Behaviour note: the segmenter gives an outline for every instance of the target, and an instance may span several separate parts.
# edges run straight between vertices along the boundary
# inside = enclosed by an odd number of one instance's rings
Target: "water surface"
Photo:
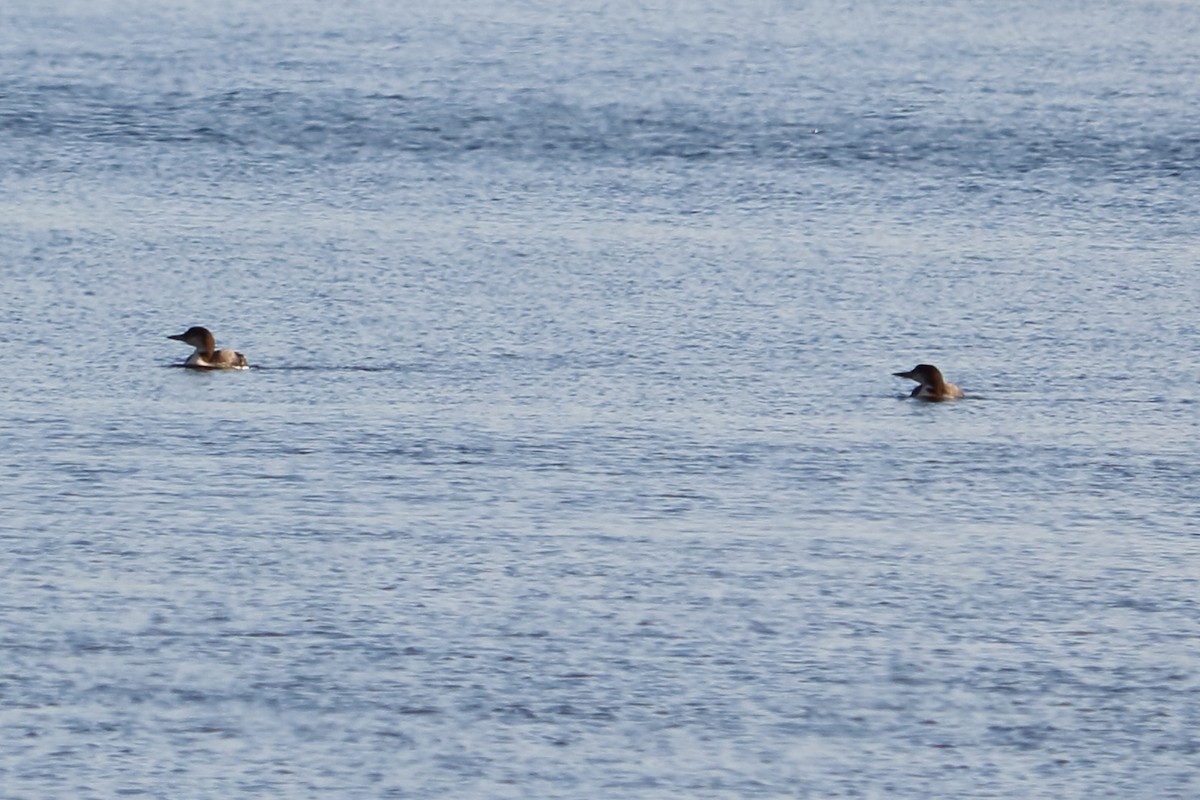
[[[1071,6],[952,4],[620,3],[578,12],[536,2],[403,8],[367,1],[340,5],[263,3],[9,4],[0,28],[0,339],[7,355],[0,422],[0,534],[3,546],[0,774],[8,796],[671,797],[1194,797],[1200,686],[1197,673],[1197,390],[1197,21],[1188,4],[1156,2]],[[188,351],[165,336],[202,323],[256,366],[246,373],[200,374],[177,368]],[[890,372],[935,362],[971,396],[952,404],[915,404]]]

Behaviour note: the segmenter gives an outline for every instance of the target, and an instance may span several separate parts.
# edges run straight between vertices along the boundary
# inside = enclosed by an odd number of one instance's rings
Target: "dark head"
[[[942,392],[945,386],[945,382],[941,372],[936,366],[925,364],[920,364],[906,372],[892,373],[897,377],[908,378],[935,392]]]
[[[193,326],[183,333],[176,335],[169,335],[167,338],[183,342],[196,348],[204,352],[213,352],[215,345],[213,336],[207,328],[200,326]]]

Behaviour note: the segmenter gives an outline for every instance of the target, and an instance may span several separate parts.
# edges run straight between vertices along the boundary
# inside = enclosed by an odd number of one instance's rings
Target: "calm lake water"
[[[228,797],[461,798],[1194,798],[1200,790],[1199,368],[1200,298],[1200,14],[1187,2],[979,3],[611,2],[588,11],[546,3],[245,2],[13,3],[0,8],[0,547],[0,780],[5,798]],[[200,323],[255,367],[223,375],[178,369],[188,349],[165,338]],[[957,404],[918,404],[892,372],[934,362],[970,396]]]

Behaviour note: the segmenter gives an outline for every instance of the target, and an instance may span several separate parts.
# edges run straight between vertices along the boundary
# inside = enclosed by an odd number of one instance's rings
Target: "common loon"
[[[194,369],[248,369],[249,366],[243,354],[229,349],[216,349],[213,335],[208,329],[200,326],[194,326],[181,334],[168,336],[167,338],[183,342],[194,347],[194,351],[182,365]]]
[[[893,373],[897,377],[908,378],[920,384],[912,390],[910,396],[931,401],[941,401],[951,399],[963,398],[964,394],[959,387],[946,381],[939,369],[935,366],[927,364],[919,364],[910,371]]]

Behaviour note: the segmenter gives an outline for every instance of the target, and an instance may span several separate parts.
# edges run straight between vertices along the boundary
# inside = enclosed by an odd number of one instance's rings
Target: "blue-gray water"
[[[10,0],[0,9],[0,730],[3,797],[792,798],[1195,798],[1200,741],[1199,425],[1200,185],[1200,15],[1186,2],[672,2],[656,8],[622,0],[579,11],[544,2],[218,2],[50,3]],[[203,323],[257,367],[245,373],[199,374],[176,368],[189,351],[164,337]],[[911,386],[889,373],[933,361],[974,397],[942,406],[901,399]]]

